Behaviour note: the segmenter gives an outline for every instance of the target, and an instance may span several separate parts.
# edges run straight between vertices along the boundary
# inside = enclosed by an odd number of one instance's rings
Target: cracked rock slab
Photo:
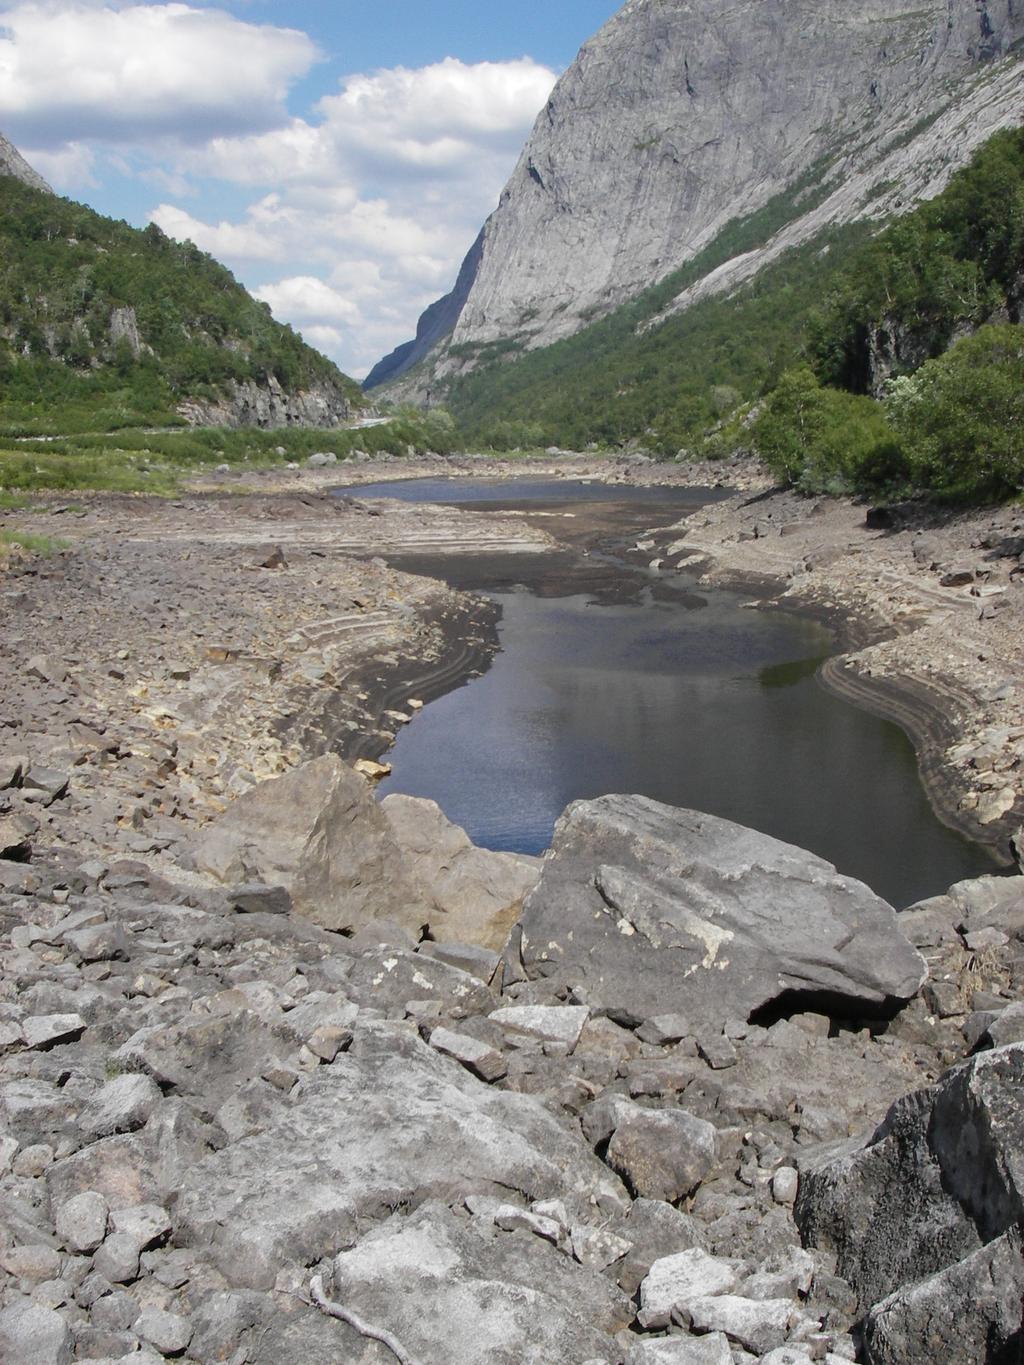
[[[352,1241],[363,1221],[430,1198],[457,1198],[471,1192],[504,1195],[516,1190],[529,1201],[559,1196],[585,1207],[602,1192],[622,1197],[621,1187],[609,1171],[534,1098],[493,1090],[454,1061],[439,1055],[405,1025],[376,1022],[357,1025],[352,1049],[309,1079],[299,1102],[281,1112],[271,1127],[199,1162],[176,1208],[176,1233],[190,1243],[208,1244],[221,1271],[236,1287],[270,1288],[281,1265],[293,1259],[308,1263]]]
[[[781,999],[847,1010],[886,1012],[916,994],[927,974],[924,960],[900,932],[895,911],[866,887],[817,856],[728,821],[635,796],[610,796],[572,804],[561,818],[538,886],[528,899],[523,917],[523,962],[530,977],[561,975],[616,1018],[639,1021],[678,1012],[713,1030]]]

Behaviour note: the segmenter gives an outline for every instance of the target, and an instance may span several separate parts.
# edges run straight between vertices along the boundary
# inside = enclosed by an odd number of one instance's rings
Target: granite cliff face
[[[927,0],[905,11],[879,0],[826,0],[813,4],[758,0],[724,8],[707,0],[630,0],[583,49],[556,87],[443,312],[445,324],[459,310],[446,342],[436,345],[437,321],[373,371],[371,384],[395,379],[433,349],[435,359],[405,392],[427,398],[434,381],[474,362],[475,348],[511,340],[533,349],[572,334],[683,265],[731,223],[783,195],[780,230],[767,248],[731,261],[688,292],[679,305],[748,276],[779,251],[830,223],[895,213],[939,192],[952,172],[996,129],[1020,120],[1020,45],[1024,38],[1024,14],[1014,0]]]
[[[29,164],[18,151],[4,136],[0,133],[0,175],[10,176],[35,189],[53,194],[52,188]]]

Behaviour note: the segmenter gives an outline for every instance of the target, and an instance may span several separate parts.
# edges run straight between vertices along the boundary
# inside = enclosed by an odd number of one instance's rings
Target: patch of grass
[[[42,557],[51,557],[68,548],[69,542],[65,540],[16,530],[0,530],[0,546],[15,547]]]

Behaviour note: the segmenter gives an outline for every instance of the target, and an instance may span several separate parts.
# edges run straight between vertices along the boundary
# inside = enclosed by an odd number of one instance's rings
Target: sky
[[[582,45],[620,6],[621,0],[233,0],[31,0],[0,2],[0,129],[59,192],[141,227],[152,220],[173,237],[190,239],[222,261],[283,320],[357,378],[413,332],[420,311],[452,286],[462,259],[491,210],[554,83]]]

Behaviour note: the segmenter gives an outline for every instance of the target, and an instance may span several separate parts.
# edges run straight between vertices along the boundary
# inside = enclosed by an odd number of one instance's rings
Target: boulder
[[[637,1107],[617,1124],[607,1147],[607,1163],[626,1180],[637,1196],[665,1201],[671,1203],[693,1192],[712,1168],[716,1154],[716,1131],[710,1123],[678,1110],[648,1110]]]
[[[497,1361],[515,1361],[519,1365],[549,1365],[553,1361],[610,1363],[620,1358],[611,1334],[627,1326],[632,1313],[626,1299],[604,1275],[575,1263],[538,1237],[487,1235],[478,1226],[459,1221],[447,1207],[428,1203],[410,1218],[395,1217],[334,1260],[334,1296],[365,1319],[392,1332],[415,1357],[424,1361],[457,1361],[461,1365],[490,1365]]]
[[[640,1310],[638,1317],[641,1326],[649,1330],[667,1327],[676,1308],[685,1308],[691,1298],[728,1293],[735,1289],[739,1276],[734,1262],[709,1255],[700,1249],[694,1248],[658,1260],[653,1264],[640,1289]]]
[[[407,1024],[359,1020],[351,1050],[304,1081],[301,1101],[282,1109],[268,1128],[200,1161],[187,1177],[176,1206],[176,1235],[179,1241],[209,1245],[222,1274],[236,1287],[272,1288],[278,1270],[287,1260],[313,1261],[353,1242],[366,1221],[400,1205],[414,1206],[429,1198],[453,1198],[476,1192],[503,1196],[517,1190],[527,1201],[559,1197],[589,1208],[592,1197],[608,1200],[614,1208],[625,1205],[624,1192],[609,1170],[535,1098],[494,1089],[425,1044]]]
[[[0,1312],[0,1359],[21,1365],[71,1365],[74,1356],[72,1331],[60,1314],[51,1309],[24,1299]]]
[[[871,1308],[862,1330],[865,1358],[869,1365],[915,1365],[924,1360],[941,1360],[944,1365],[966,1365],[1020,1359],[1024,1343],[1021,1308],[1024,1301],[1024,1266],[1020,1230],[1015,1228],[944,1271],[895,1292]]]
[[[245,793],[203,830],[194,849],[195,865],[227,885],[261,883],[286,889],[296,913],[328,929],[348,932],[376,918],[391,918],[415,933],[430,919],[425,899],[413,889],[389,823],[374,800],[367,783],[336,755],[325,755]]]
[[[96,1191],[85,1191],[69,1200],[57,1210],[55,1219],[57,1235],[68,1250],[76,1254],[90,1254],[98,1248],[106,1236],[109,1213],[109,1206],[103,1195]]]
[[[624,1365],[733,1365],[734,1358],[727,1337],[721,1333],[714,1333],[700,1337],[673,1337],[635,1341],[628,1350]]]
[[[79,1116],[79,1127],[93,1138],[125,1132],[130,1132],[142,1128],[162,1098],[161,1090],[149,1076],[138,1074],[124,1074],[113,1078],[102,1086]]]
[[[904,1287],[944,1271],[1011,1230],[1024,1216],[1024,1043],[983,1053],[949,1071],[933,1086],[898,1100],[870,1139],[812,1151],[802,1159],[795,1216],[805,1242],[836,1254],[840,1274],[855,1290],[862,1311]]]
[[[557,824],[552,849],[522,917],[522,959],[530,977],[561,975],[616,1018],[638,1022],[675,1012],[700,1021],[706,1031],[779,1002],[853,1014],[890,1011],[917,993],[927,973],[924,961],[899,930],[895,911],[861,883],[837,873],[833,866],[814,855],[719,818],[669,807],[639,796],[610,796],[572,804]]]
[[[475,944],[498,951],[505,946],[511,927],[519,917],[525,897],[536,886],[542,864],[539,858],[477,849],[463,829],[448,820],[436,802],[393,793],[380,803],[394,838],[405,859],[407,872],[414,886],[433,903],[430,924],[432,936],[439,942],[451,941]]]

